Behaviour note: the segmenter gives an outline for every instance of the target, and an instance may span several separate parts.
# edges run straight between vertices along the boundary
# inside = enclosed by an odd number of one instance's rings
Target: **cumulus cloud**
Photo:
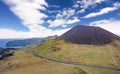
[[[49,5],[49,7],[58,8],[61,6],[55,5]]]
[[[105,14],[113,11],[117,9],[116,7],[108,7],[101,9],[100,12],[94,12],[89,14],[84,17],[84,18],[88,18],[95,17],[96,16]]]
[[[80,5],[81,10],[80,10],[76,13],[81,13],[85,12],[86,9],[91,6],[92,7],[98,6],[96,5],[99,4],[106,1],[107,0],[77,0],[77,3],[76,1],[75,5],[78,4]]]
[[[77,22],[81,22],[80,21],[77,17],[73,17],[73,19],[68,19],[70,20],[60,18],[59,20],[59,18],[54,20],[55,21],[49,20],[48,19],[48,23],[51,25],[48,27],[56,27],[60,26],[65,27],[68,25],[66,24],[72,24]]]
[[[81,22],[80,21],[77,17],[73,17],[73,19],[71,20],[69,20],[65,23],[70,24],[77,22]]]
[[[120,3],[116,2],[116,4],[115,2],[113,7],[107,7],[102,9],[98,12],[93,12],[83,17],[85,18],[89,18],[101,15],[111,12],[116,10],[120,7]]]
[[[65,27],[65,24],[67,22],[63,19],[55,19],[54,21],[50,20],[46,21],[51,25],[48,27],[56,27],[60,26]]]
[[[78,8],[79,7],[79,3],[78,5],[77,3],[73,5],[73,8]]]
[[[120,2],[115,2],[114,5],[116,7],[120,7]]]
[[[82,1],[78,0],[80,1],[76,2],[81,4],[81,8],[84,8],[85,9],[89,7],[90,6],[96,6],[94,5],[99,4],[107,0],[80,0]]]
[[[4,28],[0,28],[0,39],[9,38],[32,38],[32,37],[36,35],[33,33],[26,32],[20,31],[16,31],[9,29]]]
[[[44,22],[44,20],[42,20],[48,16],[43,13],[38,10],[46,10],[45,5],[46,6],[48,6],[46,2],[43,0],[15,0],[17,1],[13,0],[3,0],[4,2],[10,6],[10,10],[22,20],[23,25],[28,26],[30,25],[28,24],[43,24]],[[43,6],[44,4],[45,6]]]
[[[44,27],[45,20],[44,19],[48,17],[48,16],[40,11],[40,10],[45,11],[46,9],[47,6],[48,8],[48,4],[44,1],[46,0],[1,0],[9,6],[11,11],[21,20],[22,24],[28,28],[29,28],[30,32],[14,31],[15,30],[5,29],[0,29],[0,34],[1,38],[19,38],[34,37],[46,37],[52,35],[60,35],[67,31],[69,29],[56,30],[52,30]],[[13,35],[8,35],[11,34]],[[56,7],[55,5],[54,7]]]
[[[67,29],[62,29],[62,30],[55,30],[56,31],[48,30],[46,31],[46,29],[45,28],[42,28],[42,31],[40,30],[40,33],[38,31],[40,28],[36,28],[34,27],[34,29],[36,29],[36,30],[34,30],[34,32],[31,31],[30,32],[24,32],[24,31],[16,31],[11,29],[7,29],[7,28],[0,28],[0,39],[8,39],[8,38],[36,38],[37,37],[37,38],[40,38],[40,37],[47,37],[48,36],[58,35],[59,36],[61,35],[70,29],[70,28]],[[32,27],[33,28],[33,27]],[[43,32],[43,33],[42,33]]]
[[[67,19],[74,15],[75,13],[75,9],[67,8],[69,9],[63,9],[63,11],[59,12],[56,16],[57,19],[62,18],[66,18]]]
[[[77,17],[73,16],[75,15],[75,10],[73,9],[64,9],[64,10],[60,12],[56,15],[54,20],[50,20],[46,21],[51,25],[48,27],[56,27],[60,26],[65,27],[69,24],[74,24],[72,23],[80,22],[80,21]]]
[[[101,20],[92,22],[88,25],[93,26],[97,26],[105,29],[119,36],[120,36],[120,23],[119,25],[120,21],[120,20],[111,19],[109,20]]]

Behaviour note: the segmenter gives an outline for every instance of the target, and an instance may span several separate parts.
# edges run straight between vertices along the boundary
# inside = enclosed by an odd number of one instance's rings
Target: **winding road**
[[[32,50],[29,51],[31,52],[36,56],[41,58],[44,59],[55,62],[67,64],[81,66],[83,66],[95,68],[108,69],[113,70],[120,71],[120,68],[115,68],[104,66],[97,66],[93,65],[83,64],[72,62],[68,62],[60,60],[58,60],[44,56]]]

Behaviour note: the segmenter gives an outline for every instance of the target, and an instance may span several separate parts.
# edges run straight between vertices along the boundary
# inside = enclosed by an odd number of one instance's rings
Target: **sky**
[[[120,0],[0,0],[0,39],[19,38],[34,38],[34,37],[38,38],[56,35],[61,35],[72,28],[73,27],[77,25],[91,26],[95,26],[103,28],[119,36],[120,36]]]

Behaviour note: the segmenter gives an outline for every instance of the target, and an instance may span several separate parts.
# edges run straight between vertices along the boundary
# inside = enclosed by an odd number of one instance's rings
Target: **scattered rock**
[[[6,50],[2,49],[4,50],[0,50],[0,60],[2,60],[6,58],[7,57],[13,56],[14,55],[14,51],[10,50]]]

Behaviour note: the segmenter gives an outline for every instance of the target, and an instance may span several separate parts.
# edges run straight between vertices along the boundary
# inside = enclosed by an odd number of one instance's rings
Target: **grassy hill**
[[[111,70],[94,68],[77,66],[73,65],[70,65],[58,63],[42,59],[38,57],[37,57],[27,50],[32,49],[41,54],[45,56],[53,58],[59,60],[69,61],[74,62],[85,64],[87,64],[103,66],[115,67],[120,68],[120,41],[115,41],[112,43],[104,45],[91,45],[75,44],[67,42],[66,42],[63,40],[49,40],[47,41],[41,45],[33,45],[25,47],[20,50],[16,50],[14,56],[5,59],[0,61],[0,74],[120,74],[120,71]]]
[[[62,60],[67,61],[80,63],[85,64],[97,65],[102,66],[115,67],[120,68],[120,41],[115,41],[112,43],[104,45],[89,45],[85,44],[87,45],[81,44],[75,44],[67,42],[66,42],[63,40],[57,40],[59,41],[53,40],[49,40],[47,41],[43,44],[42,45],[35,48],[34,50],[39,53],[45,56],[53,58],[58,60]],[[101,72],[103,72],[102,74],[117,74],[117,72],[115,71],[109,71],[101,69],[81,68],[84,69],[89,73],[95,74],[98,73],[96,74],[101,74]],[[118,73],[119,74],[120,72]]]
[[[63,64],[58,63],[45,60],[39,58],[35,56],[31,53],[23,50],[19,50],[15,51],[15,52],[14,56],[10,57],[0,61],[0,74],[88,74],[86,73],[80,68],[76,66],[74,66]]]

